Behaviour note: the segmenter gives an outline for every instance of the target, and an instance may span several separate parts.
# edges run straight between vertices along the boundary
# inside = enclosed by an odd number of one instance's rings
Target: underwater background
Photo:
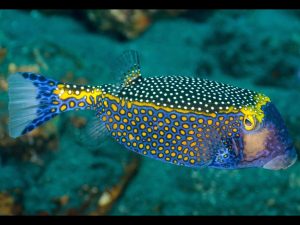
[[[93,112],[70,112],[63,114],[27,135],[17,139],[9,138],[7,131],[8,113],[7,79],[8,75],[17,71],[30,71],[40,73],[47,77],[67,82],[82,84],[100,84],[117,82],[110,76],[114,59],[125,50],[134,49],[140,52],[143,76],[164,75],[194,75],[261,92],[269,96],[281,113],[294,140],[298,155],[300,151],[300,11],[294,10],[84,10],[19,10],[0,10],[0,215],[300,215],[300,166],[299,161],[286,170],[272,171],[258,168],[237,170],[193,169],[164,163],[130,152],[112,140],[105,141],[100,147],[89,148],[79,141],[80,130],[85,126],[88,118],[93,116]]]

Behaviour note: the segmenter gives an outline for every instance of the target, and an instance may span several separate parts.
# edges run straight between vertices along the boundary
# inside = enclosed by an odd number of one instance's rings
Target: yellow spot
[[[129,132],[131,130],[131,126],[128,125],[126,128]]]
[[[108,117],[109,116],[111,115],[111,111],[108,110],[107,113]]]
[[[147,151],[143,151],[143,154],[146,155],[147,153]]]
[[[122,136],[122,133],[121,132],[117,132],[118,136]]]
[[[176,133],[177,131],[175,127],[172,127],[171,129],[173,133]]]
[[[232,136],[232,133],[230,132],[228,132],[228,136]]]
[[[169,127],[167,126],[163,128],[165,129],[163,130],[168,131],[169,129]]]
[[[108,107],[108,102],[105,100],[103,103],[105,107]]]
[[[237,129],[235,128],[231,131],[236,132],[237,132]]]
[[[124,115],[126,113],[124,109],[121,109],[120,112],[121,115]]]
[[[138,115],[138,113],[139,113],[137,109],[135,108],[133,111],[134,114]]]
[[[210,119],[207,121],[208,125],[212,125],[213,121]]]
[[[123,129],[125,128],[123,124],[119,124],[121,125],[119,126],[121,130],[125,130]]]
[[[195,134],[194,130],[189,130],[188,134],[193,135]]]
[[[126,118],[124,118],[123,121],[124,123],[128,123],[128,119]]]
[[[148,121],[148,117],[144,116],[143,119],[143,121],[147,122]]]
[[[158,118],[163,118],[164,114],[163,116],[163,113],[159,112],[161,113],[158,113]]]
[[[136,122],[133,120],[132,119],[131,124],[134,126],[136,126]]]
[[[167,118],[166,117],[165,121],[168,125],[169,124],[171,123],[169,119]]]
[[[144,137],[148,135],[147,134],[146,132],[142,132],[142,136]]]
[[[159,158],[163,158],[164,154],[163,156],[163,153],[159,153],[158,156]]]
[[[168,157],[164,158],[168,161],[170,161],[170,157]]]
[[[152,137],[155,139],[157,139],[158,135],[157,134],[153,134]]]
[[[134,138],[132,134],[130,134],[128,135],[129,139],[129,140],[133,140]]]
[[[182,138],[178,135],[176,135],[176,139],[179,140]]]
[[[135,140],[136,139],[138,142],[140,140],[140,136],[136,136]]]
[[[228,125],[229,123],[229,121],[227,120],[225,120],[225,124]]]
[[[159,131],[159,133],[162,137],[164,135],[164,131],[160,130],[162,131]]]
[[[160,144],[161,143],[164,143],[164,139],[160,138],[162,139],[159,139]]]
[[[145,146],[142,144],[143,143],[139,144],[139,148],[141,149]]]
[[[187,145],[187,142],[186,141],[182,141],[182,145]]]
[[[52,108],[51,111],[51,112],[55,112],[56,110],[56,108]]]
[[[181,151],[182,150],[182,146],[178,146],[178,151]]]
[[[57,105],[60,103],[57,101],[53,101],[52,104]]]
[[[123,143],[126,142],[126,138],[122,138],[122,141]]]
[[[196,121],[196,119],[193,115],[191,118],[190,116],[190,121],[192,122]]]
[[[150,149],[150,145],[146,145],[145,147],[148,151]]]
[[[171,143],[167,142],[166,141],[165,146],[169,146],[170,144]]]
[[[129,118],[132,118],[132,113],[130,112],[128,112],[127,115]]]
[[[118,115],[114,115],[114,118],[118,121],[120,121],[120,117]]]
[[[155,155],[156,153],[156,151],[155,150],[151,150],[151,154]]]
[[[156,147],[157,145],[156,141],[155,143],[154,141],[152,144],[153,147]]]
[[[163,122],[159,122],[158,125],[162,127],[164,125]]]
[[[141,109],[141,113],[144,114],[147,112],[143,109]]]
[[[102,121],[105,121],[103,122],[107,121],[107,117],[105,116],[103,116],[102,119]]]
[[[111,106],[112,110],[116,112],[118,109],[118,108],[115,104],[111,104]]]
[[[173,151],[171,154],[172,157],[175,157],[176,155],[175,151],[174,153]]]
[[[188,148],[185,148],[183,152],[185,154],[189,153],[188,152]]]
[[[193,137],[189,136],[187,138],[188,142],[189,141],[193,140]]]
[[[153,115],[153,111],[152,110],[148,110],[148,113],[151,117]]]
[[[182,128],[188,129],[190,127],[188,126],[190,125],[186,124],[181,125],[184,127]]]
[[[193,157],[194,156],[195,156],[194,152],[192,150],[191,152],[190,150],[189,155]]]
[[[165,150],[165,154],[169,154],[171,152],[169,150]]]
[[[133,141],[132,146],[136,147],[138,145],[136,144],[138,143],[134,142]]]
[[[182,116],[181,119],[183,121],[187,121],[187,117],[186,116]]]
[[[64,103],[60,108],[61,111],[65,111],[67,108],[67,107]]]
[[[163,149],[164,148],[160,146],[158,149],[158,150],[162,151]]]
[[[151,119],[155,122],[158,120],[156,119],[158,118],[154,117]]]
[[[171,114],[170,116],[172,119],[176,119],[177,118],[176,114]]]
[[[135,117],[135,119],[138,123],[140,120],[140,118],[139,117]]]
[[[174,124],[175,126],[179,126],[179,122],[177,121],[175,121]]]
[[[215,124],[217,125],[215,126],[219,126],[220,124],[221,123],[217,121]]]
[[[193,160],[192,158],[190,161],[191,164],[194,164],[195,162],[194,158]]]
[[[233,121],[234,119],[231,115],[229,118],[230,121]]]
[[[182,159],[183,155],[182,157],[182,154],[178,154],[178,158],[177,156],[178,159]]]
[[[112,132],[112,136],[116,136],[116,132]]]
[[[152,132],[152,128],[148,128],[147,130],[149,133]]]
[[[109,118],[109,122],[112,123],[113,121],[113,119],[111,118]]]
[[[225,118],[222,116],[220,116],[219,119],[221,121]]]
[[[145,129],[145,124],[140,124],[140,129]]]
[[[136,129],[133,129],[134,134],[135,133],[138,133],[138,129],[134,128]]]
[[[201,125],[203,123],[203,119],[200,118],[198,121]]]
[[[188,157],[187,156],[183,158],[184,161],[188,161]]]
[[[117,129],[118,126],[117,123],[114,123],[112,128],[115,129]]]
[[[167,134],[167,138],[170,139],[172,138],[172,135],[171,134]]]
[[[208,138],[211,136],[208,134],[206,134],[205,137]]]
[[[181,135],[185,135],[186,134],[184,130],[181,129],[180,132]]]

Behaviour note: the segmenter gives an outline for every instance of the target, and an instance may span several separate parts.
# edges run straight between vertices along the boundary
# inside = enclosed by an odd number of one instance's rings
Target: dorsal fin
[[[139,77],[141,77],[141,73],[139,55],[137,51],[133,50],[127,50],[123,52],[121,56],[119,56],[112,66],[112,71],[113,69],[114,76],[119,77],[122,79],[120,83],[121,88],[125,87],[131,84],[132,82],[133,81]]]

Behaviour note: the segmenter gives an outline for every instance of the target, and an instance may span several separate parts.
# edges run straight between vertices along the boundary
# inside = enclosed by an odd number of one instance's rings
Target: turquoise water
[[[83,23],[63,15],[46,15],[36,12],[1,10],[0,15],[0,49],[6,49],[5,57],[0,63],[0,79],[5,80],[9,73],[19,68],[29,68],[55,79],[75,80],[95,84],[115,82],[110,75],[110,65],[121,52],[128,49],[134,49],[140,51],[143,76],[162,75],[192,75],[211,79],[261,92],[269,96],[279,109],[292,135],[299,152],[300,84],[299,68],[300,42],[300,14],[296,11],[215,11],[205,14],[201,20],[183,16],[155,21],[143,34],[134,40],[122,41],[104,33],[96,33],[86,29]],[[134,154],[110,140],[104,143],[98,148],[88,148],[78,142],[78,130],[74,121],[91,116],[89,113],[71,112],[60,116],[52,121],[37,137],[27,138],[19,142],[12,141],[7,144],[6,123],[1,123],[0,150],[1,161],[0,172],[0,193],[13,199],[14,204],[22,207],[17,213],[26,214],[90,214],[95,211],[104,192],[120,183],[124,174],[124,166],[135,160],[139,162],[135,171],[126,183],[117,199],[106,213],[112,215],[298,215],[300,211],[300,187],[299,162],[286,170],[280,171],[270,171],[256,168],[230,171],[211,169],[193,169],[166,164]],[[0,91],[0,115],[4,121],[7,116],[7,93],[3,87]],[[6,214],[3,210],[0,202],[0,214]],[[43,133],[50,134],[43,139]],[[78,80],[82,76],[85,80]]]

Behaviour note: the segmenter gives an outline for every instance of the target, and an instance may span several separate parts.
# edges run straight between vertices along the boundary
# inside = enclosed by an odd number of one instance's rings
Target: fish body
[[[71,110],[95,110],[98,118],[98,125],[104,129],[98,129],[101,133],[106,132],[113,137],[116,141],[132,151],[164,162],[191,167],[210,167],[224,169],[233,169],[249,167],[262,167],[268,169],[279,169],[286,168],[294,163],[297,157],[293,144],[283,120],[269,97],[260,93],[205,79],[182,76],[145,77],[141,75],[139,60],[136,52],[124,52],[118,72],[124,76],[124,81],[120,84],[106,84],[98,86],[88,86],[63,83],[46,78],[40,75],[25,72],[12,75],[9,80],[10,90],[10,135],[16,137],[29,132],[60,113]],[[28,91],[31,102],[15,92],[24,90],[24,86],[32,92]],[[26,102],[25,106],[15,103]],[[37,108],[29,107],[36,104]]]

